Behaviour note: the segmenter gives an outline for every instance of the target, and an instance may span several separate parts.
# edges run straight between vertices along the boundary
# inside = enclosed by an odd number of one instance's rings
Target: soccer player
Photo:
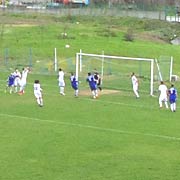
[[[169,95],[170,108],[173,113],[174,112],[176,111],[176,106],[177,94],[177,90],[172,83],[171,87],[168,92],[170,93],[168,93]]]
[[[78,81],[76,77],[72,72],[71,75],[70,79],[72,88],[75,90],[75,97],[78,97]]]
[[[17,68],[16,67],[14,74],[13,72],[14,78],[15,76],[14,83],[15,93],[19,92],[18,91],[18,87],[20,87],[21,75],[21,74]]]
[[[94,77],[89,71],[88,76],[86,80],[89,84],[90,89],[92,93],[92,95],[94,99],[98,97],[98,93],[96,81],[94,78]]]
[[[59,67],[58,79],[60,91],[60,94],[64,96],[65,95],[64,90],[65,87],[64,74],[63,70],[60,68]]]
[[[159,98],[159,107],[162,108],[163,106],[163,101],[164,103],[166,108],[168,109],[168,89],[166,85],[165,85],[163,81],[161,81],[161,82],[158,89],[160,93]]]
[[[43,100],[42,95],[42,91],[41,87],[40,82],[39,80],[35,80],[34,83],[34,95],[36,99],[37,103],[40,107],[43,107]]]
[[[101,82],[101,78],[98,72],[95,72],[94,74],[94,78],[96,82],[97,86],[97,88],[101,91],[102,91]]]
[[[14,77],[13,73],[11,73],[8,78],[7,81],[7,86],[5,91],[6,93],[8,88],[9,90],[10,95],[13,91],[14,84],[15,76]]]
[[[29,67],[25,67],[27,68],[23,68],[22,71],[21,75],[20,88],[19,94],[21,95],[24,94],[24,90],[27,83],[27,78],[29,71]]]
[[[133,91],[137,99],[138,98],[140,97],[138,91],[139,82],[134,72],[131,74],[131,78],[133,89]]]

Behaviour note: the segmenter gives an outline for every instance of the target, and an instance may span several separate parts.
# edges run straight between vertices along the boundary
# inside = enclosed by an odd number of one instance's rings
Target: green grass
[[[175,114],[165,109],[159,110],[158,105],[158,98],[149,96],[141,93],[141,98],[136,100],[132,92],[120,92],[116,94],[102,95],[96,100],[91,99],[89,95],[74,98],[68,79],[66,79],[66,96],[60,96],[55,76],[40,76],[29,74],[26,92],[23,96],[1,92],[0,124],[1,128],[0,133],[0,150],[1,152],[0,157],[1,161],[0,174],[1,179],[16,180],[26,180],[30,179],[35,180],[48,180],[52,179],[73,180],[85,179],[92,180],[144,179],[179,180],[180,147],[179,143],[180,139],[179,108]],[[38,107],[34,98],[32,87],[33,80],[39,78],[44,91],[44,108]],[[2,85],[1,90],[4,90]]]
[[[1,69],[0,76],[0,98],[1,102],[0,109],[0,179],[5,180],[114,180],[179,180],[180,150],[180,139],[179,102],[177,102],[177,112],[173,113],[165,109],[159,110],[158,97],[151,97],[140,90],[140,99],[135,99],[132,91],[123,91],[113,94],[100,95],[99,99],[94,100],[90,98],[90,95],[81,95],[81,89],[86,88],[88,93],[88,87],[80,87],[80,94],[79,98],[74,98],[72,89],[70,85],[68,71],[66,75],[66,96],[60,96],[55,74],[49,75],[36,74],[32,71],[28,77],[28,83],[26,89],[26,93],[22,96],[15,94],[4,93],[6,83],[5,81],[10,71],[7,69]],[[146,20],[139,20],[132,18],[92,18],[72,17],[69,19],[66,17],[58,17],[39,15],[31,15],[13,14],[1,14],[0,18],[1,22],[1,37],[0,46],[1,50],[8,47],[14,52],[14,57],[24,56],[22,52],[30,47],[33,49],[33,61],[42,60],[41,66],[45,67],[49,59],[53,57],[53,48],[58,47],[61,49],[57,56],[62,59],[74,56],[82,48],[84,52],[101,54],[103,49],[106,54],[124,56],[154,58],[163,55],[174,56],[174,74],[179,74],[179,61],[180,53],[179,46],[172,46],[164,41],[152,40],[152,35],[147,38],[142,38],[142,33],[146,33],[145,28],[147,28]],[[33,93],[33,83],[35,79],[39,79],[43,89],[44,107],[41,108],[37,106]],[[128,42],[123,40],[123,36],[127,29],[129,24],[133,27],[133,24],[137,26],[134,30],[137,35],[134,42]],[[63,32],[65,27],[72,38],[66,39],[62,39],[57,36]],[[108,33],[110,28],[110,33],[115,32],[116,37],[108,36],[102,36],[98,33],[105,29]],[[12,26],[19,23],[26,24],[33,24],[33,26]],[[67,50],[63,45],[70,42],[71,48]],[[0,61],[3,62],[3,54],[2,52]],[[175,84],[179,90],[179,81]],[[81,22],[77,27],[76,21]],[[155,31],[152,24],[151,30]]]

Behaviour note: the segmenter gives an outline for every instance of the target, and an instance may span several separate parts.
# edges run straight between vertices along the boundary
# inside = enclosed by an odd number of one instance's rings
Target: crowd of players
[[[28,72],[29,74],[30,68],[28,67],[22,69],[22,73],[17,69],[15,69],[15,71],[9,75],[7,82],[6,92],[9,89],[10,94],[14,92],[14,93],[18,93],[20,95],[24,94],[27,80]],[[177,89],[174,87],[173,83],[169,89],[167,87],[162,80],[161,82],[158,89],[160,93],[159,98],[159,107],[162,108],[164,103],[165,107],[168,109],[168,101],[169,99],[170,107],[171,111],[174,112],[176,111]],[[98,98],[98,88],[101,92],[102,89],[101,84],[101,78],[98,72],[96,70],[92,72],[94,73],[89,72],[87,75],[86,81],[88,82],[90,90],[94,99]],[[34,95],[36,99],[38,105],[41,107],[43,106],[43,102],[41,85],[39,80],[35,80],[34,83]],[[65,95],[64,90],[65,87],[64,74],[63,70],[59,67],[58,78],[60,94],[64,96]],[[73,74],[75,73],[71,73],[70,79],[71,85],[74,90],[74,93],[75,97],[78,97],[79,89],[78,90],[79,83],[77,77]],[[140,98],[138,90],[139,82],[134,72],[131,75],[131,79],[132,83],[133,91],[136,97],[136,98]]]
[[[163,81],[161,81],[159,86],[158,88],[159,94],[160,92],[159,97],[159,104],[160,110],[163,106],[163,102],[167,110],[169,108],[168,104],[168,100],[169,100],[170,106],[170,108],[172,112],[176,112],[176,108],[177,94],[177,89],[173,86],[175,85],[171,84],[171,87],[168,89],[166,85],[165,85]],[[133,89],[134,95],[135,93],[136,98],[139,98],[140,97],[138,92],[138,88],[139,84],[138,80],[134,72],[133,72],[131,76],[132,83]]]
[[[89,84],[89,88],[90,88],[92,95],[92,96],[94,99],[98,98],[98,88],[101,91],[102,90],[101,85],[101,78],[98,72],[96,71],[92,72],[94,73],[89,72],[87,77],[86,80]],[[79,84],[78,79],[74,74],[75,73],[71,73],[70,79],[72,88],[74,89],[74,93],[75,97],[78,97],[79,90],[78,89]],[[61,95],[65,95],[64,90],[65,84],[64,77],[64,73],[62,69],[60,68],[59,70],[58,77],[60,92]]]
[[[14,72],[9,75],[7,81],[7,85],[5,91],[6,93],[9,89],[9,93],[11,94],[14,93],[18,93],[19,95],[23,95],[25,93],[25,89],[27,82],[27,78],[29,71],[30,73],[30,68],[28,67],[24,67],[21,72],[16,68]],[[40,107],[44,107],[43,106],[42,89],[39,80],[35,80],[34,83],[33,88],[34,86],[34,95],[36,99],[37,103]]]
[[[163,103],[164,103],[166,108],[168,109],[169,108],[168,105],[168,96],[169,98],[170,108],[172,112],[176,112],[176,107],[177,93],[177,89],[173,86],[175,85],[171,84],[171,87],[168,89],[166,85],[165,85],[163,81],[162,80],[160,86],[159,84],[159,89],[158,89],[160,93],[159,98],[159,105],[161,109],[163,107]]]
[[[30,68],[28,67],[26,67],[22,69],[22,72],[21,72],[16,68],[14,72],[10,74],[7,80],[7,86],[5,90],[6,93],[9,88],[9,90],[10,94],[14,92],[15,93],[19,93],[17,94],[21,95],[25,93],[25,89],[27,81],[27,77],[30,70]]]

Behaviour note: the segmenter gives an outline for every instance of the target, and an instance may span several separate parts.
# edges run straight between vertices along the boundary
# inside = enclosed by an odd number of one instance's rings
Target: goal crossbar
[[[107,58],[114,59],[118,59],[131,60],[146,61],[151,61],[149,62],[154,61],[154,59],[146,58],[138,58],[130,57],[116,56],[105,55],[101,54],[103,55],[98,54],[94,54],[82,53],[77,53],[78,56],[83,56],[96,57]]]

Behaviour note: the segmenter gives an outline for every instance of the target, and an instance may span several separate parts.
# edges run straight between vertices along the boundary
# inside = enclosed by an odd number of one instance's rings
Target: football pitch
[[[180,180],[180,132],[179,109],[174,113],[166,109],[159,109],[158,100],[158,96],[152,97],[140,91],[140,99],[135,98],[132,91],[117,91],[112,93],[106,89],[99,93],[99,99],[91,99],[88,85],[82,88],[80,83],[80,94],[78,98],[74,98],[74,93],[70,85],[69,77],[66,75],[66,81],[65,96],[60,95],[56,76],[50,75],[41,75],[29,74],[27,87],[24,95],[4,93],[5,85],[6,73],[1,73],[0,100],[1,98],[0,113],[0,159],[1,163],[0,170],[0,179],[5,180],[158,180]],[[35,79],[39,79],[43,90],[44,107],[37,106],[33,93],[33,83]],[[82,89],[87,92],[82,94]],[[110,93],[102,93],[107,91]]]

